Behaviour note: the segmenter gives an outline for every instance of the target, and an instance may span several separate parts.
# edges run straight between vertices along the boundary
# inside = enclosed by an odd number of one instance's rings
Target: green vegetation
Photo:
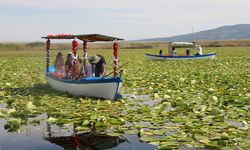
[[[215,60],[160,61],[148,61],[143,53],[158,53],[158,50],[120,50],[119,57],[120,64],[131,62],[124,69],[122,93],[124,93],[124,97],[119,101],[103,100],[97,100],[92,98],[74,97],[65,93],[58,92],[52,89],[48,86],[44,75],[45,61],[45,51],[25,51],[9,52],[5,51],[0,53],[0,66],[1,70],[0,79],[0,105],[6,105],[6,108],[0,107],[0,118],[5,118],[8,122],[4,128],[10,132],[16,132],[23,129],[21,125],[32,124],[37,125],[42,120],[62,126],[66,126],[73,123],[77,126],[76,130],[80,131],[87,132],[95,125],[96,132],[103,132],[110,135],[133,134],[138,134],[142,141],[158,145],[160,149],[177,149],[182,146],[189,148],[230,149],[250,149],[250,91],[249,87],[250,73],[250,47],[225,47],[221,48],[204,48],[205,53],[214,51],[218,54]],[[112,71],[112,52],[108,50],[89,50],[90,55],[96,53],[102,53],[105,57],[109,66],[109,70]],[[27,118],[32,118],[40,114],[46,114],[50,117],[31,121]],[[52,51],[52,58],[55,58],[56,51]]]
[[[41,42],[32,42],[30,43],[0,43],[0,52],[3,51],[44,51],[45,43]],[[123,41],[119,43],[119,47],[123,49],[166,49],[169,43],[165,42],[126,42]],[[250,40],[229,40],[225,41],[198,41],[202,46],[207,47],[236,47],[233,49],[237,49],[237,47],[250,46]],[[106,43],[88,43],[88,49],[110,49],[112,45],[108,42]],[[52,43],[51,48],[54,50],[70,50],[71,46],[70,42],[66,43]],[[79,49],[83,49],[81,43],[79,48]]]

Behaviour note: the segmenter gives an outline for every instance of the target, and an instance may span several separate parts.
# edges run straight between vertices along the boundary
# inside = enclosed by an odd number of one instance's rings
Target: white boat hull
[[[91,80],[93,79],[87,80],[79,80],[81,81],[73,80],[58,79],[56,78],[51,76],[47,76],[47,79],[49,84],[53,89],[64,92],[67,92],[74,95],[78,96],[95,97],[107,99],[116,99],[117,94],[121,85],[121,78],[111,78],[105,79],[107,78],[101,79],[102,78]]]
[[[146,54],[146,56],[147,56],[149,60],[181,60],[196,59],[214,59],[216,57],[216,53],[211,53],[207,54],[200,55],[186,56],[168,56],[162,55]]]

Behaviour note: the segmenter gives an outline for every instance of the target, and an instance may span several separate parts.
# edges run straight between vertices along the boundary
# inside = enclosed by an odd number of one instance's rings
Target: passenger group
[[[91,78],[89,77],[105,77],[106,73],[107,74],[105,58],[101,55],[97,54],[92,56],[88,59],[88,63],[85,64],[85,68],[84,70],[84,65],[82,59],[80,59],[77,55],[76,58],[75,58],[73,53],[71,52],[68,53],[65,61],[61,52],[58,52],[54,64],[55,70],[50,74],[56,77],[61,79],[63,78],[68,79],[72,79],[73,73],[73,69],[74,71],[75,80],[76,79],[78,79],[83,76],[84,72],[86,75],[85,77]],[[75,64],[74,66],[74,62],[75,60]],[[85,69],[85,73],[84,71]]]
[[[168,52],[169,54],[167,55],[172,56],[178,56],[177,53],[177,51],[175,47],[169,47]],[[201,45],[197,45],[199,44],[195,45],[195,46],[197,49],[197,53],[194,55],[202,55],[203,54]],[[183,56],[190,56],[191,51],[189,50],[191,49],[186,49],[186,51],[184,55],[180,55]],[[160,49],[159,54],[159,55],[163,55],[163,50]]]

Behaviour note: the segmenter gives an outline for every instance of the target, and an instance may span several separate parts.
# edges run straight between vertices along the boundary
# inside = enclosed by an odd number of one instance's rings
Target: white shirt
[[[200,45],[198,48],[198,54],[202,55],[203,54],[202,51],[202,47]]]
[[[86,64],[86,77],[92,77],[92,68],[91,64]]]

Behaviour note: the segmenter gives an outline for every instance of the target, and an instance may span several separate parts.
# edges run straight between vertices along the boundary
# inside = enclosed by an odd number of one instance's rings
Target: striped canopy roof
[[[108,41],[121,40],[125,40],[120,38],[114,37],[98,34],[90,34],[80,35],[64,34],[58,34],[56,35],[48,35],[44,37],[41,38],[50,39],[72,39],[76,38],[80,40],[89,42],[102,41]]]
[[[187,42],[169,42],[169,46],[171,47],[178,48],[193,48],[197,45],[195,43]]]

